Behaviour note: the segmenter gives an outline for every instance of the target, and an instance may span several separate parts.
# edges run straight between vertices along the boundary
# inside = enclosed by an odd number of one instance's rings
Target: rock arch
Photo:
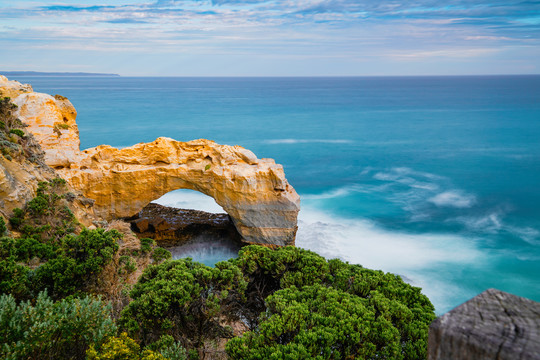
[[[45,152],[45,162],[53,168],[77,190],[94,201],[93,212],[97,217],[107,220],[135,215],[150,202],[171,191],[178,189],[192,189],[212,197],[231,217],[238,231],[246,242],[274,245],[294,244],[300,200],[294,189],[286,180],[282,166],[269,159],[259,159],[250,151],[239,146],[220,145],[205,139],[182,142],[163,137],[149,143],[141,143],[127,148],[119,149],[104,145],[80,151],[75,108],[65,97],[32,92],[31,88],[0,77],[0,91],[9,92],[18,106],[18,117],[30,126],[26,129],[35,136]]]

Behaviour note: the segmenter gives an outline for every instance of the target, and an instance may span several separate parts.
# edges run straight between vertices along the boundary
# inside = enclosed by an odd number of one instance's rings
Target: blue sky
[[[540,1],[457,0],[451,1],[419,0],[415,1],[339,0],[152,0],[63,1],[53,2],[25,0],[0,1],[0,70],[69,71],[108,72],[138,76],[299,76],[525,74],[540,73]]]

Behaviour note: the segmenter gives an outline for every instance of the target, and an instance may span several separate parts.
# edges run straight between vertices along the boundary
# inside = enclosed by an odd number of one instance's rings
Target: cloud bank
[[[129,75],[195,75],[393,75],[480,73],[540,73],[540,3],[532,1],[474,1],[460,0],[449,2],[422,0],[411,2],[358,0],[354,1],[338,0],[181,0],[131,1],[113,0],[105,2],[85,1],[66,1],[55,3],[40,1],[20,1],[0,4],[0,46],[15,50],[0,59],[0,68],[39,70],[32,58],[39,58],[43,66],[77,65],[80,70],[106,70],[123,69]]]

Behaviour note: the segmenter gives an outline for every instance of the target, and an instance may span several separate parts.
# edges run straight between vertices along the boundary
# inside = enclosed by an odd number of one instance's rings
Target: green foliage
[[[146,349],[141,352],[140,346],[132,339],[127,336],[127,333],[123,332],[119,337],[110,337],[100,348],[96,349],[92,344],[86,353],[88,360],[168,360],[159,353]]]
[[[15,208],[13,211],[13,215],[9,220],[12,226],[16,228],[17,228],[21,225],[24,220],[24,216],[25,214],[23,210],[19,208]]]
[[[163,335],[171,335],[176,341],[180,341],[185,347],[190,349],[202,346],[205,340],[210,338],[231,336],[229,329],[221,325],[219,319],[226,311],[228,302],[240,298],[246,284],[240,271],[235,265],[227,262],[218,263],[214,269],[199,263],[193,262],[190,258],[173,261],[168,261],[158,265],[153,265],[147,268],[130,294],[133,299],[123,311],[120,320],[120,325],[143,344],[149,344],[156,341]]]
[[[13,211],[13,215],[10,219],[10,223],[15,229],[19,229],[25,236],[35,238],[41,240],[58,240],[67,234],[72,233],[76,230],[78,223],[74,215],[67,205],[67,201],[63,199],[66,188],[66,183],[64,179],[56,178],[48,182],[39,182],[36,195],[26,206],[24,210],[18,208]]]
[[[241,340],[236,339],[228,349],[229,355],[240,354],[248,354],[240,349],[253,348],[252,344],[268,344],[277,341],[277,333],[262,332],[263,326],[274,326],[276,323],[263,316],[260,325],[255,315],[262,312],[268,315],[279,314],[285,308],[271,308],[273,294],[284,294],[281,289],[295,289],[294,292],[310,291],[313,296],[320,296],[304,286],[315,285],[332,288],[336,291],[346,293],[358,300],[367,309],[375,315],[369,327],[373,329],[398,334],[399,354],[390,358],[417,359],[425,357],[427,343],[428,326],[434,318],[434,308],[426,296],[422,295],[419,288],[413,287],[403,282],[400,277],[393,274],[366,269],[359,265],[351,265],[336,259],[328,261],[313,252],[291,247],[272,250],[256,246],[249,246],[242,249],[234,263],[238,265],[249,281],[246,293],[247,301],[236,309],[247,322],[253,332],[248,334]],[[282,322],[283,328],[274,328],[275,332],[285,331],[286,336],[279,339],[278,344],[285,345],[294,343],[294,336],[287,332],[288,325]],[[309,359],[313,354],[309,352],[295,354]],[[382,319],[388,320],[383,330],[380,326]],[[298,308],[285,312],[292,316]],[[343,358],[334,356],[325,358]],[[321,326],[314,323],[314,328]]]
[[[15,298],[20,299],[27,298],[30,292],[29,285],[29,280],[28,276],[31,271],[28,267],[17,263],[13,257],[2,259],[0,259],[0,294],[12,294]]]
[[[210,169],[211,167],[211,165],[209,164],[207,164],[204,169],[206,171]]]
[[[43,164],[43,152],[38,143],[31,134],[26,134],[21,129],[28,125],[21,122],[15,115],[17,107],[14,103],[12,103],[10,98],[4,98],[0,97],[0,152],[6,159],[11,160],[15,159],[20,161],[25,158],[35,163]],[[13,134],[18,136],[22,139],[17,139]]]
[[[60,129],[66,130],[70,128],[70,126],[68,124],[64,123],[58,123],[54,125],[56,127]]]
[[[0,237],[4,235],[7,231],[6,223],[5,222],[4,218],[0,216]]]
[[[155,248],[152,255],[152,259],[157,263],[161,262],[161,261],[170,259],[172,258],[172,254],[167,250],[163,248],[159,247],[158,247],[156,248]]]
[[[85,229],[78,235],[68,235],[63,239],[57,256],[35,270],[35,285],[37,289],[48,289],[54,298],[60,298],[83,291],[90,286],[94,284],[102,269],[113,257],[118,250],[118,245],[117,241],[121,238],[121,234],[115,230],[107,231],[100,229],[91,230]]]
[[[293,285],[300,287],[311,284],[318,284],[329,277],[329,266],[324,258],[310,251],[290,246],[275,250],[260,246],[253,245],[242,248],[237,259],[233,261],[248,279],[248,285],[246,293],[247,302],[239,310],[245,318],[250,329],[256,329],[258,322],[259,314],[266,309],[265,298],[278,290]]]
[[[187,360],[187,354],[186,350],[182,347],[180,343],[175,341],[173,337],[169,335],[164,335],[156,342],[151,344],[146,348],[158,352],[166,358],[170,360]]]
[[[140,239],[140,250],[143,254],[151,251],[153,246],[156,244],[154,240],[150,238],[142,238],[144,239]]]
[[[134,272],[137,268],[136,262],[135,261],[132,257],[127,255],[124,255],[119,258],[119,264],[122,265],[119,269],[120,274],[121,273],[129,273],[127,274]]]
[[[2,237],[0,240],[0,258],[7,258],[11,257],[20,262],[27,262],[32,259],[37,258],[45,260],[55,257],[56,255],[57,246],[50,244],[41,242],[33,238],[21,238],[15,239],[7,237]]]
[[[391,320],[393,324],[398,330],[400,334],[402,349],[406,359],[416,359],[425,357],[429,324],[435,319],[434,307],[426,296],[421,293],[421,289],[403,282],[401,278],[395,274],[374,270],[366,269],[359,265],[351,265],[335,259],[329,261],[330,271],[332,275],[332,280],[330,284],[334,287],[357,296],[370,299],[372,305],[381,315]]]
[[[2,122],[0,130],[6,132],[12,129],[25,127],[24,126],[21,121],[14,116],[14,113],[17,109],[17,105],[14,104],[9,97],[0,97],[0,118]]]
[[[12,134],[14,134],[22,138],[24,138],[26,136],[24,132],[25,131],[23,131],[19,129],[11,129],[10,132]]]
[[[227,343],[227,353],[231,359],[343,359],[403,359],[399,342],[399,333],[385,317],[377,315],[376,309],[369,305],[369,300],[352,295],[343,291],[318,285],[299,288],[294,286],[278,291],[267,298],[268,310],[263,316],[258,332],[248,332],[241,338],[236,338]]]
[[[12,295],[0,295],[0,357],[7,360],[26,359],[83,359],[89,345],[99,346],[108,337],[116,333],[116,327],[110,316],[110,307],[101,301],[90,297],[79,299],[67,299],[55,303],[44,293],[40,293],[34,304],[30,302],[23,302],[18,305]]]

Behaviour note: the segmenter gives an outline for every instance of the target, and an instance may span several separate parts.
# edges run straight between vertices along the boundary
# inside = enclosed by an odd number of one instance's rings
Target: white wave
[[[301,199],[306,200],[317,200],[330,199],[342,197],[347,196],[353,193],[362,192],[368,191],[363,187],[359,185],[349,185],[351,186],[346,186],[335,189],[318,194],[301,194]]]
[[[312,250],[327,258],[337,258],[372,269],[377,269],[402,275],[411,280],[413,285],[422,287],[424,293],[428,295],[438,310],[448,310],[450,305],[456,305],[456,296],[460,299],[465,299],[467,295],[456,292],[458,286],[440,274],[439,268],[446,266],[479,266],[487,260],[486,254],[479,250],[474,239],[467,239],[459,236],[446,234],[414,234],[392,231],[381,228],[371,221],[360,219],[348,219],[336,217],[305,205],[299,215],[299,227],[296,240],[296,246]]]
[[[512,226],[508,226],[507,229],[510,232],[515,234],[521,238],[524,241],[531,245],[535,246],[539,246],[540,244],[540,231],[530,227],[526,227],[522,228]]]
[[[198,210],[213,213],[226,213],[221,206],[217,204],[213,198],[199,192],[192,190],[182,189],[169,192],[153,202],[164,206],[168,206],[177,208]]]
[[[377,180],[391,182],[395,182],[412,187],[422,189],[433,191],[437,190],[440,185],[432,181],[439,181],[444,179],[444,178],[434,174],[415,171],[409,168],[403,167],[399,168],[393,168],[388,171],[381,171],[374,174],[373,178]],[[417,179],[421,177],[421,180]]]
[[[476,199],[474,195],[467,194],[459,190],[449,190],[438,194],[428,199],[428,201],[440,207],[468,208],[472,206],[476,203]]]
[[[503,224],[501,218],[503,214],[500,212],[494,212],[481,216],[461,216],[454,219],[450,219],[449,221],[456,221],[461,223],[465,225],[469,230],[486,232],[487,233],[495,233],[503,229]]]
[[[295,144],[316,143],[340,144],[345,144],[354,142],[352,140],[340,139],[295,139],[291,138],[289,139],[274,139],[264,140],[263,143],[270,144]]]

